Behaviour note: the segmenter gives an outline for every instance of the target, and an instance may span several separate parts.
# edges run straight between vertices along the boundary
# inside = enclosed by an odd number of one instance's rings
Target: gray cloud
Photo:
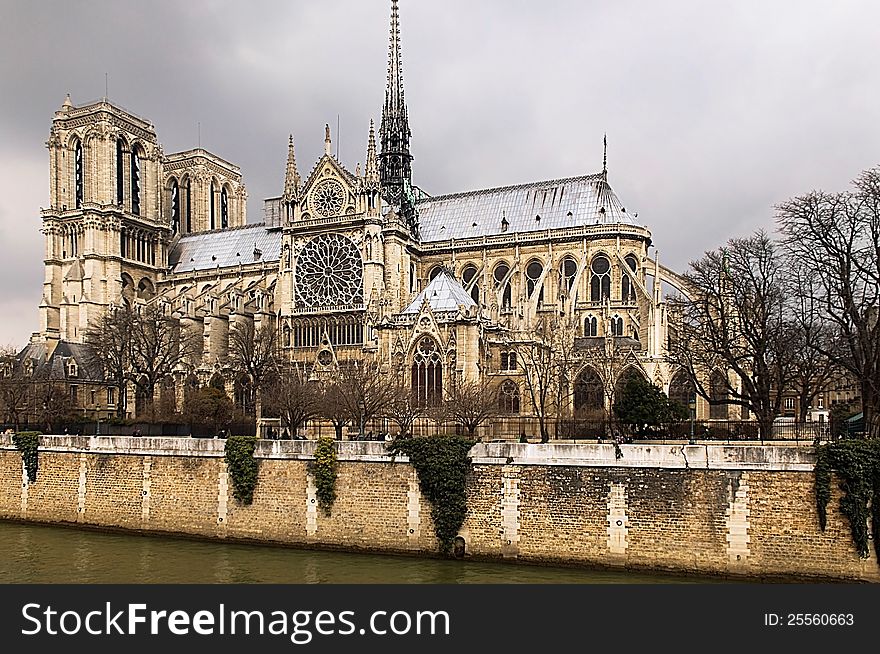
[[[413,128],[416,183],[434,194],[594,172],[601,167],[602,133],[608,132],[610,180],[624,201],[651,228],[662,259],[677,269],[730,237],[772,225],[772,204],[813,188],[840,189],[861,170],[880,163],[880,132],[875,127],[880,91],[875,28],[880,8],[873,2],[616,2],[496,0],[402,1],[405,86]],[[38,208],[47,203],[47,160],[44,145],[53,113],[69,91],[75,104],[103,96],[106,71],[112,100],[154,123],[166,153],[195,146],[200,122],[202,145],[241,166],[249,192],[250,221],[261,219],[261,199],[281,192],[288,132],[295,133],[299,163],[306,173],[323,149],[323,124],[332,124],[343,161],[351,167],[363,160],[370,117],[378,120],[384,91],[389,3],[385,0],[334,0],[330,2],[122,2],[36,3],[0,1],[0,235],[3,245],[0,267],[0,343],[22,343],[36,324],[43,265]]]

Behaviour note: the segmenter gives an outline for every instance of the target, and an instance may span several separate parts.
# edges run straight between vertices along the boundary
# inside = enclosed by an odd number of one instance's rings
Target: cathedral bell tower
[[[50,163],[50,206],[40,212],[46,242],[44,290],[40,308],[42,337],[48,340],[81,341],[85,330],[112,305],[153,298],[159,272],[165,265],[171,230],[161,215],[161,171],[163,155],[152,124],[113,105],[107,99],[75,107],[68,96],[54,118],[47,143]]]
[[[401,54],[398,0],[392,0],[388,74],[386,93],[380,129],[381,151],[379,158],[379,174],[383,198],[405,222],[414,237],[418,239],[418,217],[412,181],[410,145],[411,134],[404,95]]]

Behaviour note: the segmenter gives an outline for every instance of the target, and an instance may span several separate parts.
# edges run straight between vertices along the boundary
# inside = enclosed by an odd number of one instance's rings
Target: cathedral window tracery
[[[436,342],[430,337],[424,337],[419,341],[414,354],[411,369],[411,387],[414,400],[418,406],[427,407],[438,406],[442,400],[442,362]]]
[[[528,265],[526,269],[526,282],[527,298],[531,298],[534,293],[543,272],[543,266],[541,262],[537,260],[533,260]],[[542,286],[538,300],[539,305],[543,302],[543,288]]]
[[[467,289],[467,286],[474,282],[472,288],[471,286],[470,294],[473,300],[479,305],[480,297],[479,284],[473,281],[477,275],[477,267],[469,263],[462,271],[462,278],[463,284]]]
[[[228,197],[227,188],[224,186],[221,191],[220,202],[221,224],[221,228],[224,229],[228,228],[229,224]]]
[[[611,284],[610,271],[610,262],[606,255],[598,255],[592,259],[591,268],[592,273],[591,284],[591,302],[601,302],[610,297],[610,288]]]
[[[499,395],[499,411],[503,414],[520,414],[520,393],[518,385],[512,380],[507,379],[501,385]]]
[[[331,217],[341,214],[343,208],[345,203],[345,191],[342,185],[334,179],[328,179],[320,182],[316,187],[312,195],[312,202],[317,213],[323,217]]]
[[[625,303],[632,303],[636,301],[636,296],[635,287],[629,271],[623,270],[621,273],[621,300]],[[636,258],[632,255],[627,255],[625,261],[630,270],[635,274],[638,264]]]
[[[81,209],[84,201],[84,172],[83,149],[82,142],[77,140],[74,147],[75,157],[75,209]]]
[[[133,148],[131,154],[131,212],[135,215],[140,215],[141,189],[141,180],[140,157],[137,148]]]
[[[502,262],[496,266],[493,274],[495,282],[496,290],[501,290],[501,305],[502,309],[510,309],[512,305],[512,296],[510,280],[507,279],[510,268],[506,263]]]
[[[363,305],[363,265],[359,250],[351,240],[339,234],[324,234],[315,237],[305,244],[296,261],[296,278],[297,306],[304,308],[339,307],[350,307]]]

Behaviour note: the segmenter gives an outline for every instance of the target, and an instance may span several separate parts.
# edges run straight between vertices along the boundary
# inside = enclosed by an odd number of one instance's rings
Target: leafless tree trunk
[[[814,302],[820,316],[832,326],[837,347],[819,345],[816,349],[853,375],[860,383],[866,432],[871,437],[880,438],[880,310],[880,185],[880,168],[873,168],[862,173],[854,182],[852,190],[839,193],[813,192],[791,199],[777,207],[777,219],[785,239],[785,245],[790,259],[814,272],[817,280],[816,288],[803,289],[802,294]]]
[[[84,341],[88,347],[92,360],[102,369],[105,381],[112,383],[117,391],[116,416],[124,419],[126,409],[124,401],[127,383],[131,369],[131,354],[133,331],[136,317],[133,311],[126,305],[104,313],[96,322],[88,327],[84,333]]]
[[[550,438],[550,424],[556,422],[568,408],[574,389],[574,327],[570,321],[562,319],[542,319],[528,333],[514,334],[508,342],[514,349],[523,368],[525,382],[534,414],[538,420],[541,442],[546,443]]]
[[[669,353],[670,360],[688,372],[699,394],[711,402],[717,401],[708,382],[715,371],[726,387],[727,403],[750,409],[758,419],[762,437],[771,436],[773,420],[779,413],[786,388],[790,385],[792,373],[789,325],[786,320],[781,258],[774,243],[762,231],[744,239],[731,239],[725,247],[706,253],[702,259],[692,263],[690,271],[682,276],[687,280],[689,297],[677,297],[670,302],[670,330],[673,337]]]
[[[497,392],[488,388],[486,384],[477,382],[459,382],[450,385],[444,405],[444,412],[456,423],[466,430],[470,437],[474,437],[477,428],[496,414],[498,401]]]
[[[281,419],[283,426],[288,429],[291,437],[295,437],[299,430],[308,420],[320,414],[322,407],[322,395],[317,382],[310,381],[302,368],[295,364],[290,364],[279,367],[275,374],[267,378],[265,388],[267,411],[276,412]]]
[[[383,414],[394,397],[394,386],[382,375],[379,362],[367,361],[342,362],[339,367],[337,388],[341,405],[348,414],[353,424],[357,425],[359,437],[363,438],[366,426],[369,421]]]
[[[158,305],[147,305],[135,314],[131,324],[131,370],[132,380],[142,391],[150,405],[151,418],[156,419],[152,400],[157,385],[191,357],[194,351],[201,346],[195,337],[182,328],[178,320],[165,314]]]
[[[392,395],[383,413],[390,420],[398,427],[399,436],[405,438],[412,435],[415,421],[423,412],[423,407],[419,406],[410,386],[402,376],[396,376],[392,384]]]
[[[230,332],[228,353],[230,367],[238,373],[247,376],[252,387],[257,424],[259,424],[262,414],[262,395],[268,381],[275,373],[279,365],[278,348],[278,331],[275,325],[266,322],[257,327],[251,318],[234,325]]]
[[[30,389],[30,380],[21,362],[19,362],[15,351],[10,348],[1,348],[0,353],[0,407],[3,413],[4,421],[13,423],[16,431],[20,429],[21,419],[21,414],[27,412],[27,401]]]

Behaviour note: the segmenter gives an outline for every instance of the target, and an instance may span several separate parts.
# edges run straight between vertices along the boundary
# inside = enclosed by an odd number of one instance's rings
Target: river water
[[[449,584],[472,583],[579,583],[594,584],[659,583],[711,583],[719,580],[714,578],[592,570],[506,563],[448,560],[389,555],[316,551],[285,547],[191,540],[160,536],[116,533],[0,521],[0,583],[352,583]]]

